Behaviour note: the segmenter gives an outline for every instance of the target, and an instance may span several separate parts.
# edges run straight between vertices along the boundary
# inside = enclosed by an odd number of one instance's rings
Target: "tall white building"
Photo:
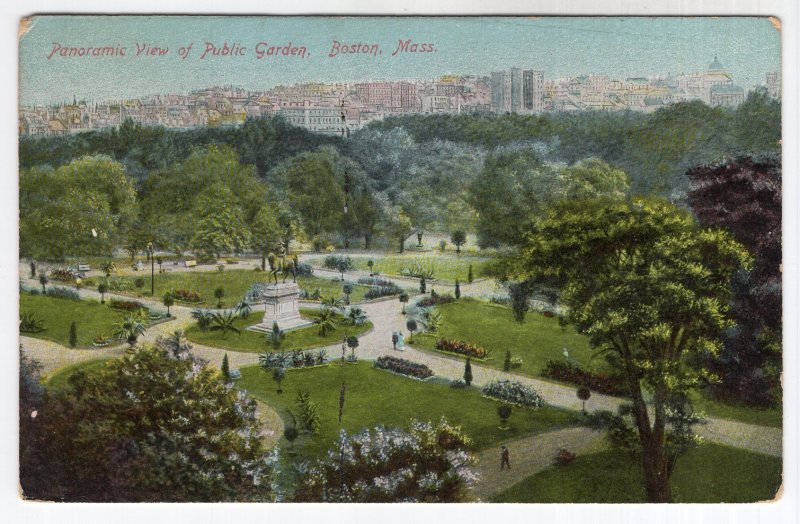
[[[492,72],[491,77],[491,110],[497,112],[507,112],[511,111],[512,103],[512,80],[510,72],[506,71]]]
[[[538,113],[544,111],[544,75],[543,71],[525,70],[523,73],[523,101],[525,110]]]

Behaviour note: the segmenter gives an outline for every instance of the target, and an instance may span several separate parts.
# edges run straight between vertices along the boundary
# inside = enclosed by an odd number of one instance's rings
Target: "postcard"
[[[783,480],[782,82],[780,20],[768,17],[276,16],[50,15],[23,18],[19,38],[19,487],[24,500],[66,502],[463,503],[754,503],[780,499]]]

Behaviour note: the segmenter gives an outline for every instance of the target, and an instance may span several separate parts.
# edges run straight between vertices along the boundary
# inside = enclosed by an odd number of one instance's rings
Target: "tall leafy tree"
[[[33,459],[47,464],[49,475],[23,487],[25,496],[38,499],[83,502],[155,502],[268,501],[273,498],[270,485],[272,470],[260,434],[261,430],[254,401],[226,385],[218,372],[190,358],[173,358],[165,348],[140,349],[93,372],[78,372],[70,378],[68,387],[53,392],[37,418],[41,428],[38,453]]]
[[[636,199],[632,202],[574,201],[557,205],[535,221],[527,232],[517,265],[517,275],[531,281],[546,279],[559,285],[567,319],[579,331],[588,335],[593,346],[608,356],[609,363],[625,377],[641,454],[645,491],[650,502],[668,502],[671,498],[670,479],[676,461],[686,441],[670,429],[670,414],[688,401],[687,391],[705,379],[704,370],[697,365],[702,355],[718,352],[720,346],[719,333],[733,323],[728,319],[731,275],[749,261],[747,253],[729,234],[721,230],[701,228],[689,214],[663,201]],[[645,399],[652,394],[652,412]]]
[[[712,366],[723,380],[714,390],[723,396],[744,402],[764,405],[773,402],[772,390],[779,387],[781,363],[782,315],[782,172],[780,158],[774,154],[759,157],[744,156],[717,164],[698,166],[687,173],[689,180],[689,203],[702,224],[726,228],[740,242],[745,245],[754,258],[752,271],[740,271],[734,280],[734,305],[733,312],[738,326],[726,333],[724,348],[718,358],[713,359]]]

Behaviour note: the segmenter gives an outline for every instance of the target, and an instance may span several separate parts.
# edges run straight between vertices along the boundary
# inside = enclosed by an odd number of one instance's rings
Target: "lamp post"
[[[154,251],[152,242],[148,242],[147,246],[147,250],[151,263],[151,296],[154,296]]]

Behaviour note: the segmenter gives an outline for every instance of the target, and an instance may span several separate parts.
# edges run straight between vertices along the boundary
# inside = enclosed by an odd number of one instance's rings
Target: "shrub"
[[[51,280],[63,282],[74,282],[77,275],[72,270],[63,267],[59,267],[50,271],[49,275]]]
[[[508,420],[512,412],[512,407],[507,404],[503,404],[497,407],[497,411],[498,415],[501,420],[501,426],[506,429]]]
[[[141,277],[137,277],[134,281],[134,286],[137,288],[143,288],[146,282],[145,278]]]
[[[108,290],[116,292],[127,291],[131,291],[133,288],[133,284],[130,280],[126,279],[116,278],[112,278],[107,281]]]
[[[394,357],[388,356],[380,356],[375,362],[374,367],[382,369],[419,379],[426,379],[433,376],[433,372],[425,365]]]
[[[440,339],[435,343],[435,348],[442,351],[459,354],[478,359],[486,359],[491,355],[491,351],[484,348],[461,341],[455,340]]]
[[[297,276],[312,276],[314,271],[314,267],[307,263],[296,263],[295,268],[295,272]]]
[[[202,297],[198,293],[185,289],[176,289],[169,292],[172,297],[176,300],[182,302],[197,303],[202,301]]]
[[[453,302],[456,299],[451,295],[447,295],[438,294],[420,299],[417,303],[417,307],[429,307],[436,306]]]
[[[422,264],[418,263],[412,266],[405,266],[401,268],[399,272],[401,276],[411,277],[418,278],[424,278],[428,280],[433,280],[435,273],[433,267],[424,267]]]
[[[455,379],[450,382],[450,387],[454,389],[464,389],[467,387],[467,383],[464,380],[460,379]]]
[[[109,305],[111,308],[123,311],[135,311],[140,309],[144,307],[141,302],[135,301],[115,299],[113,298],[109,300]]]
[[[46,295],[55,298],[69,299],[70,300],[79,301],[80,297],[78,292],[72,289],[63,287],[49,287],[46,292]]]
[[[402,289],[395,284],[391,283],[386,286],[379,286],[371,287],[365,294],[364,298],[368,300],[379,298],[387,296],[391,296],[398,295],[402,293]]]
[[[353,268],[353,263],[351,257],[344,255],[329,255],[324,258],[323,265],[325,268],[342,272],[350,270]]]
[[[110,341],[108,337],[107,337],[103,334],[102,334],[95,336],[93,339],[93,344],[97,346],[103,346],[108,345]]]
[[[499,296],[492,296],[490,299],[490,303],[504,306],[508,306],[512,303],[509,297]]]
[[[21,313],[20,320],[19,328],[20,332],[25,333],[37,333],[41,332],[45,330],[45,328],[42,321],[36,317],[35,313],[30,312],[28,313]]]
[[[482,393],[488,397],[499,399],[509,403],[526,406],[535,407],[540,407],[545,404],[540,395],[533,389],[517,381],[505,380],[495,380],[486,385],[482,389]]]
[[[585,386],[592,390],[602,394],[615,395],[626,395],[628,390],[623,378],[602,373],[594,373],[583,369],[571,362],[564,360],[548,360],[542,372],[543,376],[549,378],[581,386]]]

